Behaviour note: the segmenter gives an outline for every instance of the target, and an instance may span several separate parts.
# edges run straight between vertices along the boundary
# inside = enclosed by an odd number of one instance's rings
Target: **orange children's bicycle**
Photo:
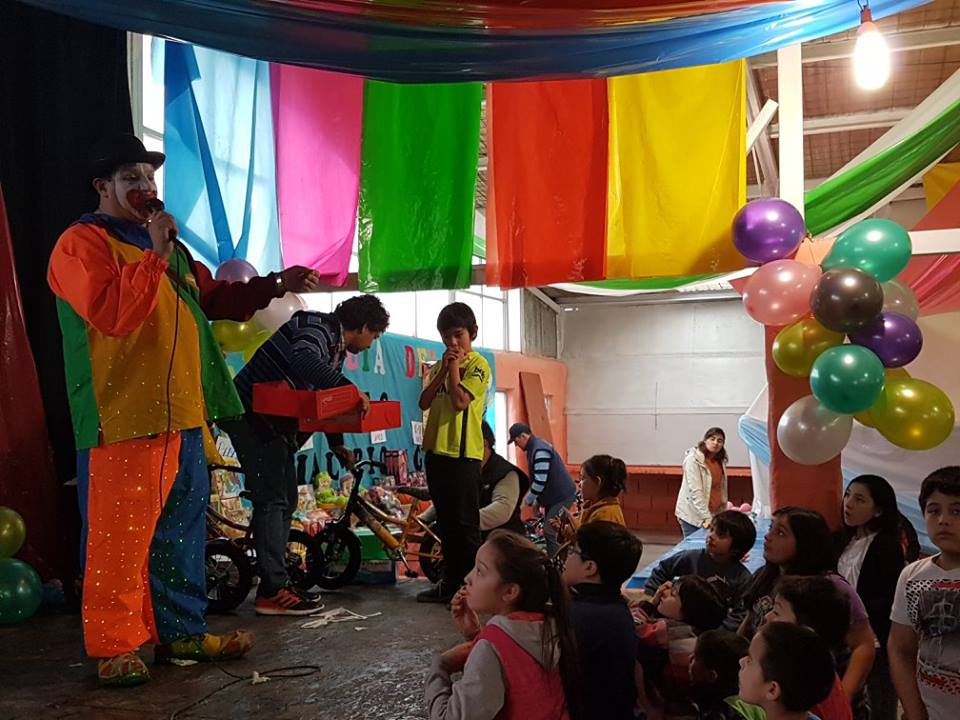
[[[417,577],[418,573],[410,566],[410,559],[416,560],[423,572],[431,582],[437,582],[442,575],[443,563],[441,543],[437,534],[419,518],[420,502],[428,498],[424,489],[397,487],[398,491],[411,496],[414,500],[405,518],[401,519],[389,515],[360,495],[360,487],[364,472],[373,467],[385,473],[385,465],[374,461],[362,460],[353,467],[354,482],[341,516],[328,524],[313,538],[315,545],[308,557],[309,579],[324,589],[336,589],[350,583],[358,573],[361,561],[361,542],[352,529],[354,517],[358,524],[369,528],[379,540],[390,558],[404,563],[407,577]]]

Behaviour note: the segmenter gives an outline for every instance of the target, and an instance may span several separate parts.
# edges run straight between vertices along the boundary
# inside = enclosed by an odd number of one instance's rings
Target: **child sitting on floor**
[[[826,643],[811,629],[803,626],[779,622],[765,624],[755,635],[750,644],[748,655],[741,659],[739,678],[739,695],[743,701],[762,707],[768,720],[810,720],[816,717],[809,712],[813,707],[827,698],[834,683],[836,671],[831,653]]]
[[[580,467],[580,488],[584,503],[580,518],[576,518],[567,510],[563,518],[559,517],[551,520],[551,526],[560,532],[559,538],[560,544],[572,542],[577,528],[593,521],[609,521],[622,526],[626,525],[619,498],[625,490],[627,475],[626,466],[622,460],[608,455],[594,455],[586,460]]]
[[[652,595],[665,582],[681,575],[695,575],[706,578],[717,576],[723,578],[734,588],[741,587],[752,576],[741,561],[756,541],[756,527],[747,515],[736,510],[727,510],[714,515],[709,527],[704,548],[683,551],[665,558],[654,569],[645,585],[645,591]]]
[[[569,546],[562,577],[571,592],[574,626],[577,639],[582,681],[584,720],[632,720],[636,697],[635,666],[637,655],[637,639],[631,614],[620,588],[635,570],[642,554],[642,543],[625,527],[602,520],[588,523],[579,528],[573,543]]]
[[[651,602],[643,601],[634,605],[632,610],[639,640],[638,659],[643,672],[644,688],[650,705],[662,704],[671,715],[674,703],[685,703],[689,688],[689,663],[695,648],[697,634],[720,627],[728,611],[725,582],[720,579],[707,580],[692,574],[661,585]]]
[[[472,718],[522,718],[526,720],[566,720],[578,717],[580,680],[577,668],[576,645],[567,593],[559,574],[546,555],[527,539],[511,531],[495,530],[478,550],[474,567],[467,576],[465,587],[455,595],[451,607],[454,624],[470,641],[453,647],[435,659],[426,682],[425,695],[429,720],[466,720]],[[493,616],[481,629],[478,612]],[[463,676],[455,682],[451,676],[461,671]]]
[[[762,710],[756,706],[745,704],[738,696],[738,677],[740,660],[748,654],[749,644],[743,637],[731,631],[719,629],[704,632],[698,638],[690,666],[691,699],[694,705],[691,715],[699,720],[764,720]]]
[[[773,608],[766,616],[766,622],[783,622],[803,625],[811,628],[826,642],[835,659],[844,651],[846,638],[849,628],[849,601],[836,587],[833,582],[822,576],[784,576],[776,583]],[[837,676],[829,696],[822,702],[815,705],[812,711],[820,720],[852,720],[851,704],[845,693],[839,676]]]

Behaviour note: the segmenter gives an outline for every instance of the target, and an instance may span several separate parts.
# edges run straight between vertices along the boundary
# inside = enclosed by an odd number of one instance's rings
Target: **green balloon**
[[[42,598],[42,585],[39,577],[31,566],[19,560],[8,558],[0,560],[0,624],[7,624],[20,622],[32,616],[40,606]]]
[[[848,344],[831,348],[825,351],[814,361],[810,376],[810,384],[812,393],[822,405],[837,413],[850,414],[859,413],[873,406],[879,398],[884,386],[884,368],[879,358],[870,350],[862,346]]]
[[[907,230],[897,223],[887,219],[874,218],[859,222],[840,234],[820,266],[826,271],[839,268],[851,267],[859,269],[871,275],[882,283],[893,279],[905,268],[912,254],[912,244]]]
[[[26,531],[24,520],[16,511],[8,507],[0,506],[0,559],[11,557],[17,553],[25,541]]]

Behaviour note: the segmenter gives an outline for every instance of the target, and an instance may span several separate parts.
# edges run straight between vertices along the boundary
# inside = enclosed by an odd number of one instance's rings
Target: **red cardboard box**
[[[396,401],[370,402],[370,411],[362,418],[358,411],[359,393],[356,387],[351,385],[320,391],[307,391],[291,389],[285,382],[255,384],[253,390],[254,411],[263,414],[299,418],[299,430],[311,432],[352,433],[370,432],[400,427],[401,421],[400,403]]]

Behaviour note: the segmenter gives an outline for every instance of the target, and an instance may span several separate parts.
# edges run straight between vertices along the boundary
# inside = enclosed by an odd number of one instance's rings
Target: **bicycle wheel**
[[[205,546],[205,561],[207,608],[207,613],[225,613],[233,610],[245,600],[252,586],[252,569],[248,558],[242,549],[225,539],[218,539],[207,542]]]
[[[442,579],[445,569],[445,565],[441,549],[433,537],[427,534],[424,539],[420,544],[420,551],[423,555],[417,558],[421,568],[424,574],[431,583],[437,583]]]
[[[291,582],[294,586],[304,591],[309,591],[316,585],[316,581],[311,570],[316,561],[317,546],[316,539],[300,529],[291,529],[288,539],[285,556],[285,567]]]
[[[311,565],[311,579],[323,589],[337,589],[350,583],[356,576],[360,567],[362,550],[360,540],[349,528],[339,525],[330,525],[315,536],[315,560]]]

